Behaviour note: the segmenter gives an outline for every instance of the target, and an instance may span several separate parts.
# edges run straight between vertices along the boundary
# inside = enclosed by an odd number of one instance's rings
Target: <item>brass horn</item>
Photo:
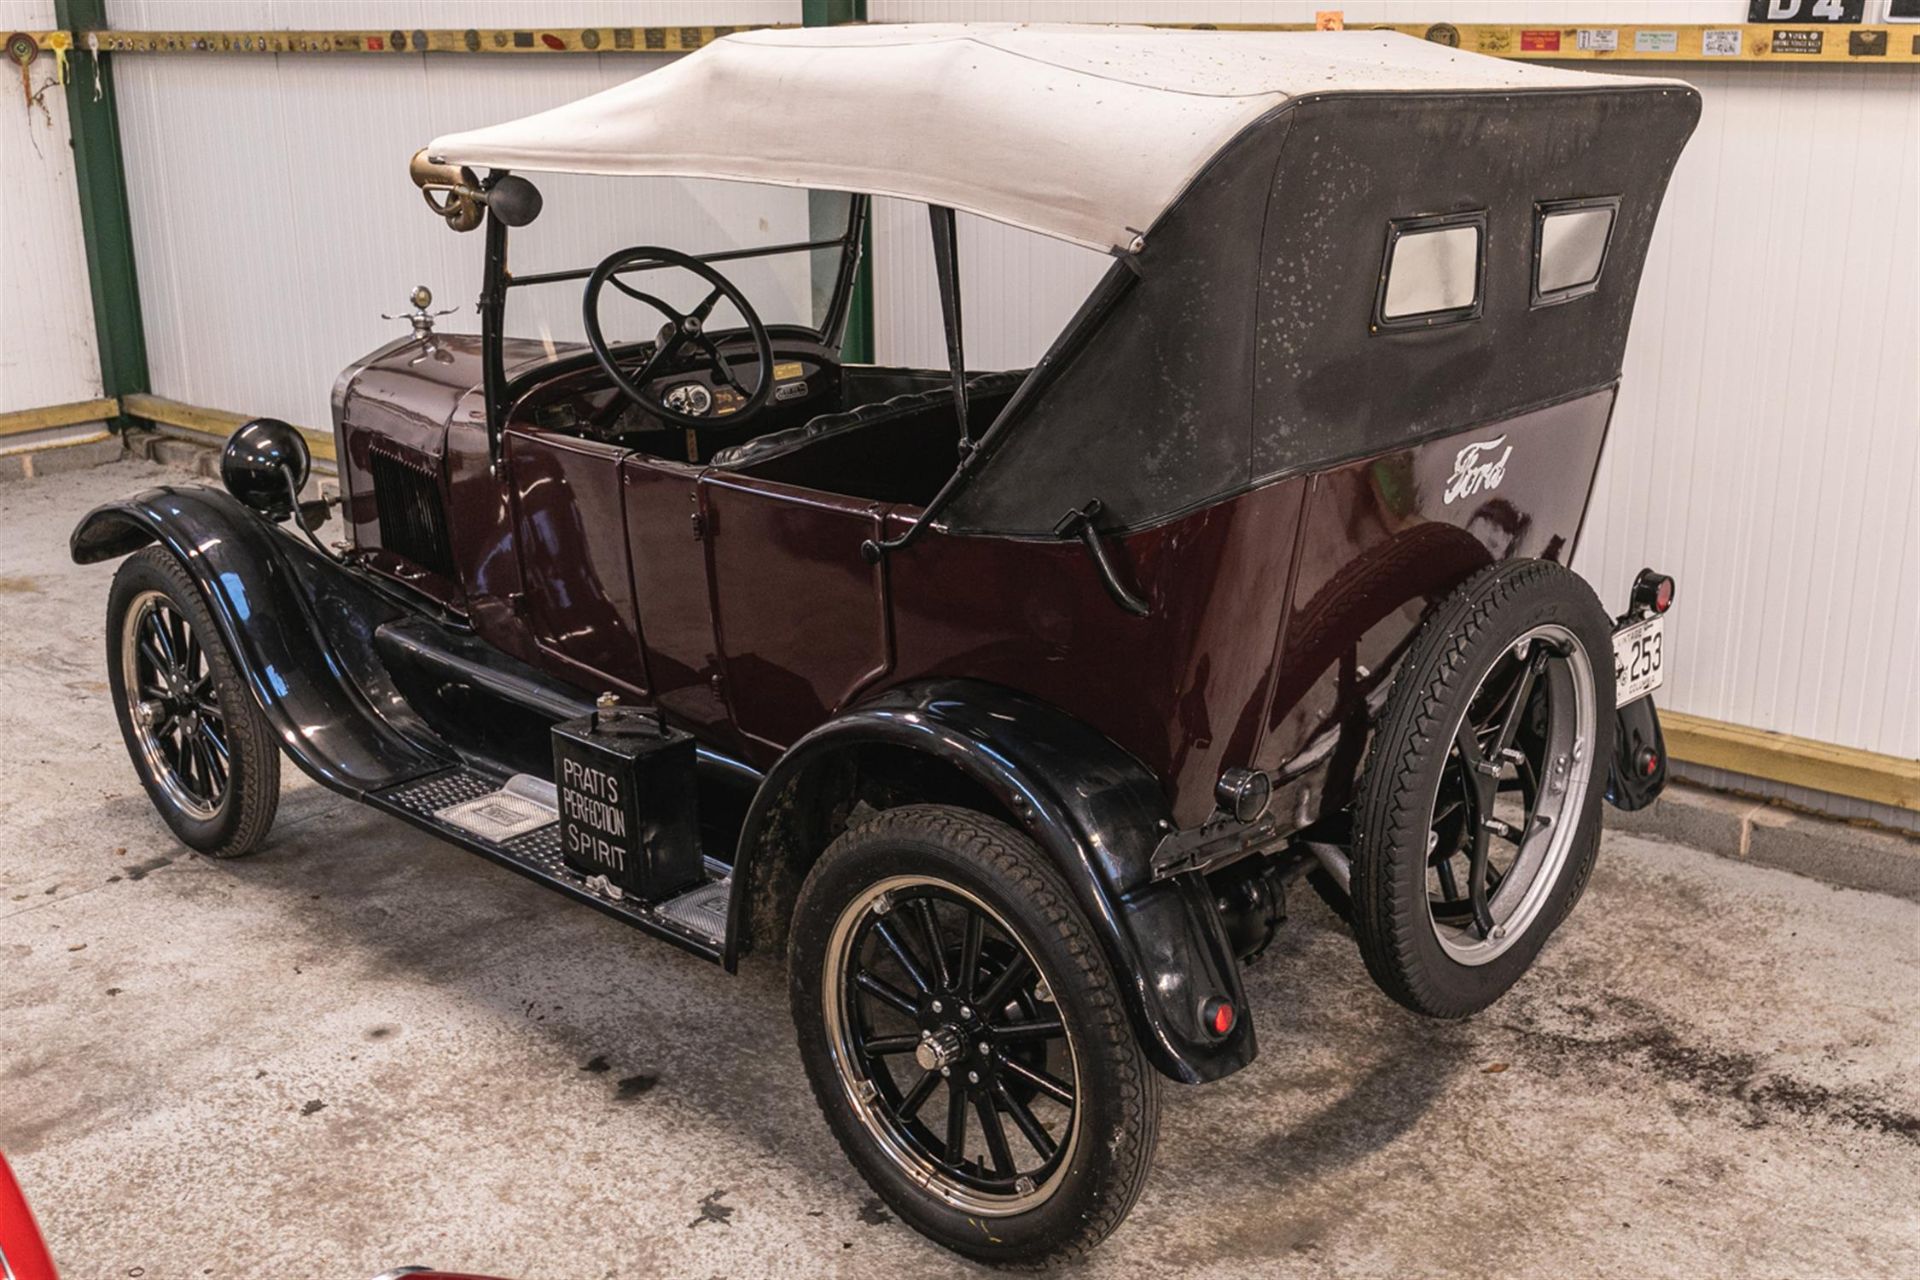
[[[453,230],[465,232],[477,228],[482,222],[485,197],[479,181],[470,169],[459,165],[431,160],[424,148],[414,154],[409,165],[409,175],[421,190],[428,206],[441,216]]]

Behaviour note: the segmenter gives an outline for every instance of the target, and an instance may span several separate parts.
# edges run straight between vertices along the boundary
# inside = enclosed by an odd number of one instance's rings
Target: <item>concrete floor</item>
[[[735,978],[291,775],[273,841],[257,858],[222,864],[186,854],[149,811],[119,742],[102,673],[101,615],[110,568],[69,565],[65,536],[81,511],[166,475],[146,463],[0,485],[0,1137],[68,1277],[364,1276],[409,1261],[522,1277],[951,1275],[968,1269],[888,1218],[835,1149],[801,1079],[779,971],[762,961]],[[1249,984],[1264,1052],[1248,1071],[1205,1089],[1168,1088],[1158,1167],[1142,1203],[1083,1275],[1908,1276],[1920,1274],[1920,906],[1627,836],[1610,835],[1590,894],[1526,981],[1499,1006],[1463,1026],[1417,1021],[1372,989],[1348,935],[1310,894]]]

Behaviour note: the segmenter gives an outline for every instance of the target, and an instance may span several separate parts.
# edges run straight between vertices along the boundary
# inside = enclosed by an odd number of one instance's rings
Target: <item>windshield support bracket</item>
[[[860,555],[869,564],[879,564],[888,554],[908,548],[926,531],[1005,441],[1013,425],[1083,347],[1099,324],[1140,277],[1117,266],[1109,270],[980,437],[963,455],[954,472],[904,531],[895,537],[867,539],[861,546]]]
[[[958,424],[958,447],[963,457],[972,450],[974,442],[970,433],[963,339],[962,311],[958,267],[957,220],[953,208],[929,204],[928,209],[951,380],[953,402]]]
[[[485,257],[479,306],[482,342],[482,395],[486,421],[490,465],[497,473],[501,464],[506,392],[504,361],[504,320],[506,293],[512,282],[507,265],[508,224],[490,208],[485,217]],[[504,170],[494,170],[482,181],[482,189],[489,192],[508,173]]]

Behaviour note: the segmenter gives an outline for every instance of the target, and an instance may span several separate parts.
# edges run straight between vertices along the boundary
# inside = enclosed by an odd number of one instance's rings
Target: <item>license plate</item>
[[[1663,618],[1656,616],[1629,625],[1614,632],[1612,637],[1616,677],[1616,706],[1623,706],[1649,694],[1662,685],[1664,678],[1663,651]]]

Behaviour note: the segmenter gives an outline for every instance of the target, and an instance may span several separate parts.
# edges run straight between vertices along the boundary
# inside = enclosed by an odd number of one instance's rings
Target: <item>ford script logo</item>
[[[1505,466],[1512,452],[1512,446],[1505,446],[1505,435],[1490,441],[1470,443],[1457,453],[1454,468],[1443,495],[1443,503],[1450,504],[1461,498],[1497,488],[1504,477]]]

